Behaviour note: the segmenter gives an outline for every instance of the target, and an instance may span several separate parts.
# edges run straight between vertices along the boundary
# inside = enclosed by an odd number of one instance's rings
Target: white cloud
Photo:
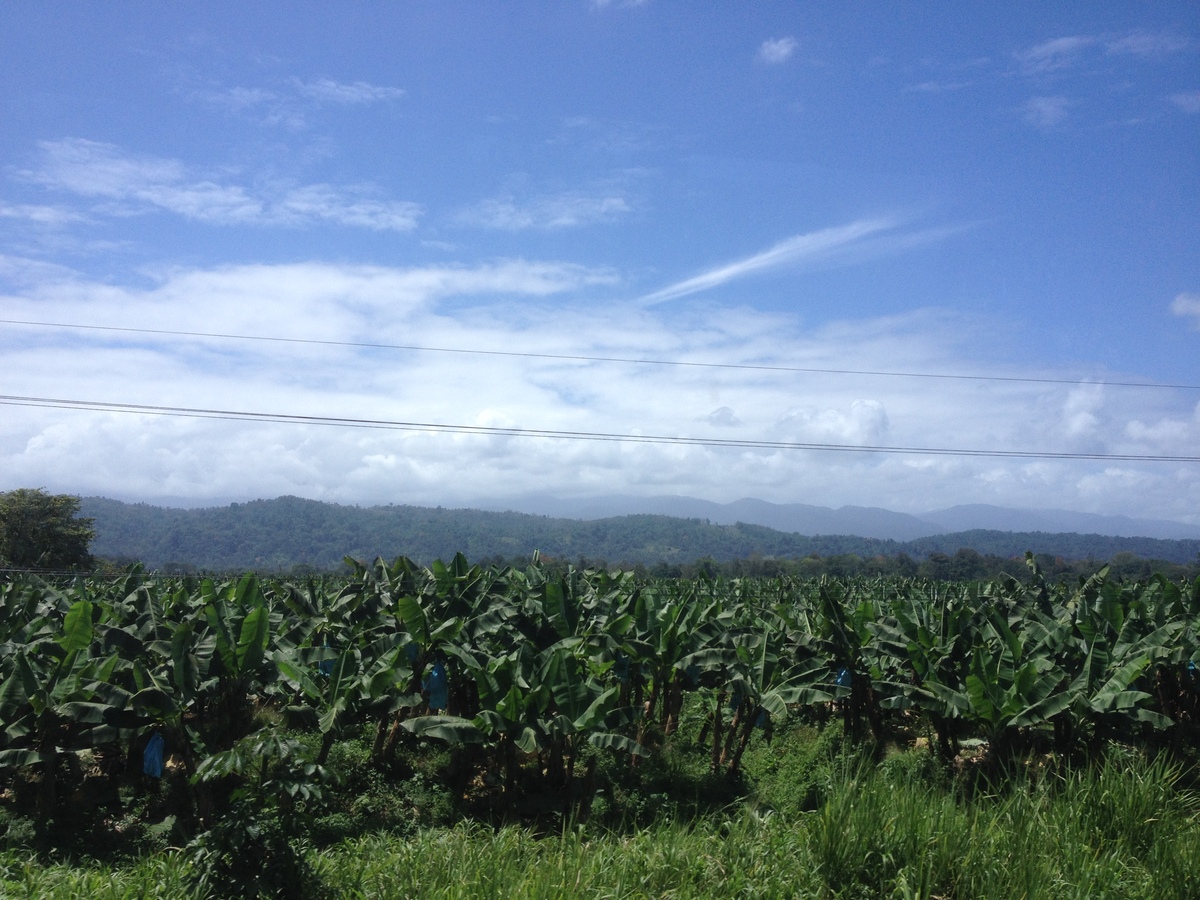
[[[1125,425],[1125,434],[1134,441],[1145,442],[1154,446],[1160,446],[1164,444],[1175,446],[1183,446],[1191,437],[1194,432],[1195,422],[1180,418],[1164,418],[1152,423],[1145,423],[1135,419]]]
[[[29,180],[52,189],[102,201],[93,211],[113,215],[135,215],[164,210],[192,220],[217,225],[298,226],[322,221],[377,230],[409,231],[415,227],[421,209],[416,203],[375,199],[365,187],[337,187],[325,184],[249,187],[231,182],[226,173],[200,173],[178,160],[125,154],[115,145],[76,138],[40,144],[43,153],[40,167],[22,174]]]
[[[1091,35],[1073,35],[1047,40],[1015,54],[1022,71],[1026,76],[1041,76],[1073,69],[1081,65],[1088,52],[1101,50],[1111,56],[1129,56],[1151,59],[1161,58],[1188,48],[1191,42],[1180,34],[1165,31],[1158,32],[1139,30],[1120,35],[1102,38]]]
[[[519,201],[510,196],[489,199],[460,214],[459,219],[462,223],[497,229],[515,231],[530,229],[559,229],[612,221],[632,210],[625,197],[618,195],[590,195],[578,193],[564,193]]]
[[[12,284],[28,287],[75,281],[76,275],[70,268],[41,260],[0,253],[0,278],[7,280]]]
[[[724,406],[713,411],[706,417],[706,421],[711,425],[724,428],[735,427],[742,424],[730,407]]]
[[[787,36],[782,38],[765,40],[759,47],[757,56],[760,61],[769,64],[779,64],[790,58],[794,53],[798,45],[795,37]]]
[[[1070,68],[1078,64],[1084,50],[1094,45],[1097,41],[1094,37],[1083,35],[1076,35],[1057,38],[1043,42],[1016,54],[1019,63],[1026,74],[1042,74]]]
[[[948,81],[941,81],[931,80],[909,86],[906,90],[911,92],[922,93],[947,93],[963,89],[972,85],[974,83],[968,80]]]
[[[1187,49],[1191,43],[1184,37],[1176,33],[1136,31],[1107,41],[1105,46],[1108,53],[1114,55],[1130,55],[1151,58],[1164,56]]]
[[[283,224],[301,224],[316,220],[330,221],[339,224],[376,230],[408,231],[415,227],[421,208],[415,203],[375,200],[360,196],[356,197],[345,189],[323,184],[315,184],[285,190],[276,200],[269,217]]]
[[[1170,101],[1177,107],[1184,112],[1190,114],[1195,114],[1200,113],[1200,90],[1175,93],[1169,97]]]
[[[257,119],[261,124],[300,130],[308,127],[310,114],[325,105],[362,106],[401,99],[407,93],[401,88],[376,85],[363,81],[347,83],[325,78],[306,80],[295,78],[289,82],[274,89],[259,87],[250,88],[241,86],[214,90],[198,90],[191,93],[191,98],[243,115]]]
[[[373,85],[363,81],[345,83],[326,78],[309,81],[296,80],[295,84],[298,91],[304,96],[320,102],[347,105],[361,105],[399,99],[406,95],[402,88]]]
[[[290,92],[282,93],[262,88],[248,88],[237,86],[232,88],[217,90],[198,90],[191,93],[188,98],[256,120],[260,124],[274,127],[281,126],[298,132],[307,127],[306,104],[301,99]]]
[[[1023,113],[1027,122],[1039,128],[1052,128],[1066,121],[1071,102],[1068,98],[1061,96],[1037,96],[1029,99],[1023,108]]]
[[[394,350],[366,347],[226,340],[0,326],[0,380],[7,394],[454,424],[500,424],[531,428],[875,445],[1190,454],[1200,443],[1200,417],[1186,392],[1101,390],[1093,386],[945,381]],[[0,416],[0,489],[32,484],[81,493],[140,497],[243,498],[289,493],[352,503],[420,502],[445,505],[538,492],[563,495],[674,493],[728,501],[743,496],[832,505],[855,504],[917,510],[970,502],[1069,508],[1195,519],[1200,490],[1193,467],[1134,463],[1119,465],[1137,478],[1106,476],[1113,463],[949,458],[561,441],[490,436],[183,419],[7,406]],[[319,264],[179,269],[147,288],[106,284],[64,272],[32,269],[11,264],[23,285],[0,297],[6,318],[352,342],[839,369],[980,372],[991,324],[940,310],[807,328],[791,315],[747,310],[573,303],[582,293],[616,283],[614,273],[558,263],[512,260],[483,265],[400,268]],[[1004,370],[993,374],[1071,377],[1069,372]]]
[[[882,446],[887,444],[889,420],[884,404],[878,400],[855,398],[848,406],[831,408],[816,406],[788,411],[776,424],[774,431],[779,440],[808,443],[829,443],[845,445]]]
[[[86,217],[74,211],[52,206],[23,204],[9,205],[0,202],[0,218],[16,219],[43,226],[56,227],[83,221]]]
[[[1085,438],[1094,435],[1102,420],[1099,414],[1104,408],[1104,398],[1102,389],[1096,385],[1084,385],[1070,390],[1063,405],[1063,427],[1065,434],[1071,438]]]
[[[1192,326],[1200,331],[1200,293],[1180,293],[1174,299],[1171,305],[1171,311],[1176,315],[1184,317],[1190,317],[1194,320]]]
[[[859,221],[846,226],[834,227],[795,236],[785,240],[762,252],[684,280],[642,297],[641,302],[647,304],[657,304],[716,287],[731,281],[757,272],[814,259],[826,257],[894,227],[895,223],[889,219]]]
[[[206,92],[202,94],[203,98],[215,103],[221,104],[235,110],[244,110],[266,105],[272,105],[278,103],[281,99],[280,95],[275,92],[260,88],[233,87],[227,90]]]

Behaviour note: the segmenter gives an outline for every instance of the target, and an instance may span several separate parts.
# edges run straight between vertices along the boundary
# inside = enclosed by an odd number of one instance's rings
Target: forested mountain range
[[[1175,540],[1200,539],[1200,526],[1175,521],[1082,513],[1051,509],[1030,510],[1005,508],[984,504],[970,504],[912,514],[875,507],[849,506],[834,508],[795,503],[775,503],[747,497],[725,504],[692,497],[667,495],[643,497],[613,495],[577,499],[534,495],[473,504],[482,509],[509,510],[567,518],[598,519],[634,514],[647,514],[706,519],[715,524],[749,523],[806,535],[844,534],[904,541],[940,534],[976,530],[1092,534],[1128,537],[1148,537]]]
[[[644,514],[589,520],[558,518],[521,513],[405,506],[356,507],[288,497],[196,509],[167,508],[92,497],[82,500],[81,514],[95,520],[96,538],[91,549],[97,556],[118,561],[138,560],[153,568],[172,567],[216,571],[248,570],[289,571],[301,566],[328,572],[339,568],[345,555],[364,560],[404,555],[424,564],[462,551],[470,560],[527,558],[536,550],[551,558],[602,560],[614,565],[677,566],[703,560],[792,559],[842,557],[906,559],[914,563],[966,551],[1003,560],[1022,557],[1026,551],[1069,560],[1109,560],[1119,555],[1194,565],[1200,557],[1200,540],[1171,540],[1074,534],[1024,533],[976,530],[927,536],[908,541],[840,535],[809,536],[748,524],[715,524],[703,519]]]

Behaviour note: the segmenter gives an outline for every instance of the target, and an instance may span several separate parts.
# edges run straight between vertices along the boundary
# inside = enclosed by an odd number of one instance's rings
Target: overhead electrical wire
[[[927,447],[905,447],[655,435],[471,425],[346,417],[337,417],[208,408],[200,408],[28,396],[0,395],[0,405],[25,406],[148,415],[290,424],[379,429],[581,441],[658,444],[720,448],[892,454],[938,456],[1065,460],[1087,460],[1192,463],[1200,462],[1200,456],[1140,454],[1123,454]]]
[[[578,362],[616,363],[653,366],[833,375],[1066,385],[1081,385],[1128,388],[1190,390],[1200,391],[1200,384],[1183,384],[989,375],[844,369],[741,363],[726,363],[630,357],[540,353],[508,350],[498,350],[281,337],[274,336],[47,322],[11,319],[0,319],[0,324],[35,327],[196,338],[402,351],[520,358]]]

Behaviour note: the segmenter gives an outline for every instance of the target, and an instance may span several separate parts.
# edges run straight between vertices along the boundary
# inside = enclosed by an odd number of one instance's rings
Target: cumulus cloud
[[[742,424],[730,407],[724,406],[711,412],[706,418],[707,422],[711,425],[724,428],[728,428],[735,427]]]
[[[613,221],[631,211],[631,206],[625,198],[618,194],[600,194],[596,195],[568,192],[561,194],[537,197],[522,201],[509,196],[488,199],[460,214],[459,221],[463,223],[488,228],[512,231],[531,229],[560,229]]]
[[[782,440],[806,443],[830,443],[840,445],[881,446],[887,443],[889,420],[884,404],[878,400],[855,398],[848,406],[822,407],[818,406],[788,411],[775,425],[775,433],[779,434]]]
[[[1092,436],[1101,423],[1100,412],[1104,406],[1103,390],[1098,385],[1085,385],[1070,391],[1063,406],[1063,429],[1071,439]]]
[[[765,40],[759,47],[757,56],[760,61],[769,64],[779,64],[784,62],[793,55],[798,45],[795,37],[787,36],[781,38]]]
[[[1184,392],[1102,391],[1093,386],[925,380],[545,357],[613,357],[833,369],[976,372],[990,324],[942,310],[807,328],[791,314],[573,301],[618,283],[613,272],[551,262],[511,260],[471,266],[256,265],[170,271],[149,287],[103,283],[60,270],[37,273],[15,260],[0,270],[11,286],[0,297],[6,318],[254,336],[256,341],[141,333],[0,326],[0,380],[9,396],[98,400],[416,423],[404,430],[224,421],[10,406],[0,416],[0,490],[34,482],[55,490],[137,497],[235,498],[292,494],[356,503],[458,503],[537,492],[563,495],[673,493],[727,500],[756,495],[779,501],[926,508],[969,502],[1069,508],[1105,484],[1107,509],[1134,514],[1153,503],[1157,516],[1187,518],[1200,506],[1200,486],[1170,465],[1120,464],[1138,479],[1105,475],[1114,463],[1029,461],[575,441],[441,432],[422,423],[843,444],[1060,451],[1086,445],[1104,452],[1189,453],[1200,444],[1200,419]]]
[[[416,203],[378,199],[365,186],[299,185],[249,186],[237,183],[225,172],[200,172],[175,159],[127,154],[115,145],[78,138],[42,143],[40,166],[22,173],[26,179],[52,189],[100,202],[90,211],[112,215],[137,215],[160,210],[212,225],[297,226],[322,222],[379,230],[412,231],[422,210]]]
[[[1171,305],[1171,310],[1175,315],[1193,319],[1192,326],[1200,331],[1200,293],[1180,293],[1174,299]]]

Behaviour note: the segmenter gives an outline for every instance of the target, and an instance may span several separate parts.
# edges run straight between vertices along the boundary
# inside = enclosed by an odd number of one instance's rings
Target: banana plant
[[[772,721],[782,719],[786,714],[789,706],[804,701],[810,702],[832,699],[832,695],[815,690],[810,686],[814,675],[822,666],[818,663],[788,665],[785,622],[781,617],[774,615],[760,615],[752,628],[734,637],[732,643],[734,658],[728,684],[735,698],[735,709],[721,761],[729,760],[727,771],[731,776],[739,773],[741,760],[755,727],[770,729]]]
[[[397,696],[401,687],[410,681],[411,670],[398,635],[379,640],[364,650],[348,643],[340,652],[323,646],[274,652],[273,659],[285,683],[314,706],[322,742],[316,763],[324,766],[340,727],[369,710],[378,713],[381,700],[386,711],[413,698]],[[331,663],[323,669],[322,663]]]
[[[983,595],[978,584],[958,588],[935,582],[926,584],[911,584],[893,599],[889,614],[868,626],[881,650],[902,661],[880,686],[886,695],[880,705],[889,709],[918,709],[928,716],[933,729],[939,754],[946,761],[957,755],[961,719],[934,689],[936,685],[960,686],[964,684],[972,653],[974,635],[981,617],[980,609],[992,599]]]
[[[847,735],[857,734],[865,718],[876,741],[885,739],[881,699],[875,687],[885,676],[878,662],[879,653],[870,627],[884,616],[883,600],[875,594],[823,576],[816,586],[816,596],[793,616],[791,628],[798,638],[797,654],[804,659],[816,658],[825,661],[822,677],[813,679],[809,686],[815,690],[833,697],[841,706],[844,730]]]
[[[8,675],[0,689],[0,722],[4,723],[3,748],[0,752],[0,767],[13,768],[35,767],[41,778],[37,807],[38,818],[44,821],[52,816],[56,805],[58,767],[62,752],[114,742],[120,735],[112,723],[113,714],[123,708],[128,697],[111,685],[112,673],[121,660],[116,654],[100,657],[92,657],[94,603],[79,599],[65,612],[58,635],[25,646],[14,655]]]
[[[200,596],[204,602],[195,645],[195,655],[201,677],[197,702],[207,733],[207,738],[212,749],[226,749],[253,729],[252,719],[254,700],[260,690],[275,678],[276,671],[269,653],[271,618],[267,600],[255,575],[246,575],[219,588],[209,579],[200,585]]]
[[[989,750],[994,759],[1002,759],[1013,749],[1016,729],[1047,723],[1071,704],[1071,694],[1063,688],[1066,676],[1049,655],[1023,632],[1016,632],[1010,627],[1007,616],[1002,610],[993,607],[978,633],[963,686],[936,684],[930,686],[936,696],[946,703],[951,715],[962,716],[974,724],[989,743]]]

